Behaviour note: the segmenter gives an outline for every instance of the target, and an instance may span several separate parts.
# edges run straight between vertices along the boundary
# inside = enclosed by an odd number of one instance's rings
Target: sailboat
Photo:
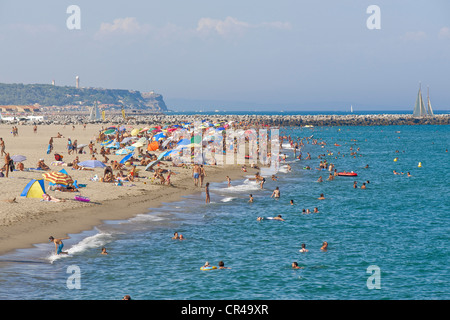
[[[421,91],[421,85],[420,83],[418,94],[416,100],[415,106],[413,112],[413,117],[422,117],[427,115],[427,111],[424,104]],[[431,108],[431,103],[430,106]]]
[[[95,106],[91,108],[90,116],[90,120],[100,120],[100,113],[98,108],[97,101],[95,102]]]
[[[353,113],[353,108],[351,104],[351,107],[350,112]]]
[[[427,87],[427,112],[429,116],[434,116],[434,115],[431,105],[429,94],[429,87]]]

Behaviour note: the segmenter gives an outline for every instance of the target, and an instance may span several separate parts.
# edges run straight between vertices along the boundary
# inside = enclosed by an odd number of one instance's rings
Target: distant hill
[[[0,83],[0,105],[32,105],[37,104],[48,107],[55,106],[71,106],[90,107],[94,105],[96,101],[100,104],[108,105],[109,108],[115,108],[120,109],[122,105],[127,109],[138,109],[150,111],[158,111],[162,112],[167,111],[167,107],[163,99],[162,95],[152,92],[142,93],[138,91],[115,89],[89,88],[79,88],[67,86],[56,86],[48,84],[6,84]]]

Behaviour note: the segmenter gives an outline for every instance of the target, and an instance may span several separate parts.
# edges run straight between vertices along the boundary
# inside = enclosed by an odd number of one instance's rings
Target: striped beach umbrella
[[[44,179],[45,180],[54,184],[68,185],[73,184],[73,179],[68,175],[61,172],[56,172],[52,171],[54,172],[50,172],[43,174],[42,175]]]

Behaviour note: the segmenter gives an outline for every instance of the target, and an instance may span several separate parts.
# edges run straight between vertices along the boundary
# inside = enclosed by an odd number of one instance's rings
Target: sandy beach
[[[99,125],[89,124],[85,127],[77,125],[38,125],[35,133],[32,125],[17,125],[18,135],[12,136],[12,125],[0,124],[0,136],[5,143],[5,151],[11,155],[22,155],[27,158],[23,163],[26,170],[10,172],[8,178],[0,177],[0,255],[16,249],[30,247],[36,243],[47,242],[50,235],[61,237],[91,229],[105,220],[126,219],[147,211],[153,207],[158,207],[161,203],[179,200],[184,195],[200,192],[204,192],[204,188],[194,187],[191,167],[173,167],[171,162],[163,160],[160,164],[161,168],[170,169],[176,174],[171,177],[171,185],[162,185],[157,181],[152,181],[153,172],[145,171],[143,166],[137,166],[140,171],[138,180],[131,182],[124,182],[123,186],[91,180],[95,175],[102,177],[104,169],[98,167],[91,170],[76,170],[69,167],[58,165],[54,157],[55,152],[63,156],[64,163],[72,162],[77,155],[81,161],[89,160],[91,156],[87,147],[84,154],[68,155],[67,144],[68,138],[81,144],[88,144],[91,140],[99,150],[101,145],[95,140],[102,127],[108,127],[108,124]],[[21,197],[21,193],[31,179],[42,179],[42,175],[46,171],[26,169],[36,168],[39,159],[43,159],[52,171],[66,170],[70,176],[80,184],[87,185],[76,192],[66,192],[49,190],[48,182],[45,183],[47,194],[66,201],[58,202],[48,202],[41,199]],[[251,169],[245,174],[239,165],[228,165],[224,166],[207,166],[205,182],[214,182],[225,181],[227,175],[233,180],[258,171]],[[47,148],[50,137],[56,137],[59,131],[64,138],[54,138],[54,151],[47,155]],[[77,194],[90,198],[90,203],[73,200]],[[124,156],[111,154],[109,160],[120,160]],[[4,155],[0,162],[4,166]]]

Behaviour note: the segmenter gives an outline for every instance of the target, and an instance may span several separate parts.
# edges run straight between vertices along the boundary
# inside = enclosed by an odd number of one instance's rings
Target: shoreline
[[[123,197],[116,199],[104,201],[104,203],[94,204],[80,208],[71,208],[61,211],[47,212],[45,216],[38,219],[32,218],[20,221],[21,222],[8,226],[0,226],[0,255],[5,255],[13,252],[18,249],[32,248],[34,244],[47,242],[50,235],[57,237],[65,237],[69,234],[74,234],[89,230],[109,220],[118,220],[129,219],[141,214],[149,211],[153,208],[161,207],[165,203],[169,203],[182,200],[182,196],[203,192],[205,188],[195,187],[188,187],[192,184],[192,180],[179,182],[176,187],[166,186],[161,186],[162,190],[158,192],[151,190],[147,191],[143,194],[129,198]],[[241,166],[235,165],[224,166],[226,167],[207,168],[207,176],[203,182],[225,182],[227,174],[233,180],[238,180],[251,173],[242,171]]]
[[[190,164],[184,167],[173,166],[170,160],[163,160],[158,164],[158,168],[172,171],[171,185],[161,185],[159,179],[154,179],[152,171],[145,171],[145,167],[136,163],[139,177],[132,182],[124,182],[122,187],[112,183],[95,181],[95,176],[103,177],[105,168],[95,168],[88,170],[77,170],[69,166],[63,166],[55,160],[54,153],[61,154],[66,165],[78,157],[80,161],[90,160],[91,156],[88,151],[81,154],[69,154],[67,148],[68,138],[77,139],[79,144],[86,144],[90,141],[95,141],[104,124],[89,124],[84,128],[80,126],[73,127],[68,125],[37,125],[37,132],[33,132],[33,126],[17,124],[18,134],[12,135],[11,125],[0,124],[0,137],[5,143],[5,151],[12,155],[24,155],[26,159],[23,163],[25,167],[24,171],[17,170],[9,172],[9,176],[0,178],[0,255],[6,254],[17,249],[32,247],[36,243],[47,242],[50,235],[61,237],[91,229],[106,220],[118,220],[130,218],[149,211],[153,207],[160,207],[162,203],[180,200],[182,196],[198,192],[204,192],[204,188],[194,187],[192,177],[192,169]],[[49,171],[35,170],[38,160],[42,158],[52,171],[66,170],[73,180],[84,186],[79,188],[79,192],[63,192],[48,189],[49,184],[45,181],[45,192],[53,197],[64,201],[58,202],[45,201],[41,198],[29,198],[20,196],[28,183],[34,179],[43,179],[42,174]],[[246,174],[251,174],[254,170],[244,173],[239,165],[205,166],[206,176],[203,183],[226,181],[227,174],[232,179],[240,179]],[[50,137],[54,138],[54,150],[48,155],[46,151]],[[89,203],[74,200],[74,195],[80,195],[90,198]],[[124,156],[111,153],[107,155],[110,160],[120,161]],[[64,138],[55,138],[57,133],[61,133]],[[0,160],[0,166],[4,165],[4,155]],[[124,171],[126,175],[132,167],[126,167]],[[96,142],[95,147],[100,149],[100,143]]]

